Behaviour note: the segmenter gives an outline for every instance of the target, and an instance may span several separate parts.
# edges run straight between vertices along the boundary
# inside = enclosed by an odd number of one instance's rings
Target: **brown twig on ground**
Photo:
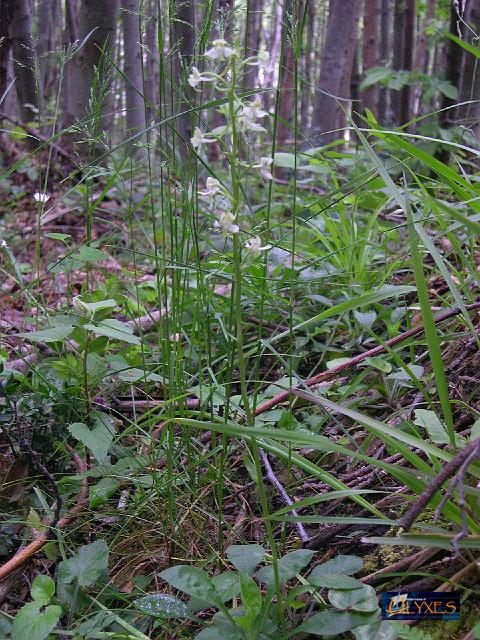
[[[386,341],[383,345],[379,345],[340,364],[326,371],[320,373],[306,380],[302,386],[307,387],[311,387],[321,382],[332,379],[342,372],[356,366],[367,359],[386,352],[388,348],[393,346],[407,339],[422,333],[424,330],[423,325],[418,325]],[[255,411],[255,415],[259,415],[271,409],[284,401],[288,400],[293,391],[291,388],[280,393],[272,398],[257,406]],[[461,308],[455,307],[437,315],[434,320],[436,324],[456,316],[462,312]],[[475,310],[480,308],[480,300],[474,303],[466,306],[467,311]]]
[[[15,555],[8,561],[0,567],[0,581],[4,579],[26,562],[45,545],[49,538],[50,527],[47,522],[45,531],[41,533],[30,543],[26,547],[19,549]],[[88,503],[88,482],[87,478],[83,478],[81,482],[81,490],[78,496],[75,504],[63,517],[58,520],[57,529],[65,528]],[[82,474],[86,472],[87,468],[85,463],[71,448],[67,446],[77,468],[78,473]]]
[[[277,490],[281,496],[284,502],[288,506],[293,506],[293,502],[276,476],[271,466],[267,455],[263,449],[260,449],[259,452],[269,480],[271,483]],[[301,522],[294,522],[300,538],[303,543],[308,542],[310,538]],[[298,512],[294,509],[290,512],[294,516],[298,516]]]
[[[396,562],[380,569],[360,579],[360,581],[366,584],[371,584],[382,578],[384,574],[400,571],[407,569],[417,568],[442,550],[438,548],[433,548],[431,549],[424,549]]]
[[[480,438],[478,438],[467,445],[455,456],[450,461],[442,470],[427,486],[423,492],[415,502],[410,506],[399,520],[397,524],[407,531],[426,507],[437,491],[439,491],[445,481],[449,479],[458,469],[463,470],[461,478],[457,476],[452,480],[457,485],[459,481],[463,485],[463,478],[467,468],[470,463],[479,452],[480,448]],[[447,492],[447,500],[450,497]],[[438,507],[443,506],[442,502]],[[465,468],[463,466],[467,463]]]

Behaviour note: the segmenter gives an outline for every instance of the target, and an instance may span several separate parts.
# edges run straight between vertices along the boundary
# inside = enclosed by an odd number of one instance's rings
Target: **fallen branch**
[[[461,470],[466,462],[469,464],[478,453],[480,446],[480,438],[476,439],[467,445],[455,456],[450,461],[434,479],[430,482],[422,493],[418,498],[406,511],[398,521],[398,526],[408,531],[418,517],[426,507],[437,491],[440,490],[444,482],[450,478],[460,467]],[[455,485],[458,481],[458,478],[454,478]],[[450,494],[447,493],[447,500]],[[461,480],[463,483],[463,474]]]
[[[49,523],[45,523],[45,532],[40,533],[34,540],[25,547],[18,550],[16,554],[8,561],[0,567],[0,581],[3,580],[22,565],[41,549],[45,545],[49,538],[50,528]],[[81,490],[78,496],[75,504],[63,517],[58,520],[57,527],[59,529],[65,528],[88,503],[88,482],[87,478],[83,478],[81,482]],[[86,472],[87,468],[85,463],[71,448],[66,446],[71,454],[77,468],[78,473],[82,474]]]
[[[423,333],[424,329],[422,324],[408,330],[397,336],[386,341],[383,345],[379,345],[340,364],[326,371],[320,373],[306,380],[302,386],[306,387],[310,387],[335,377],[340,373],[357,365],[367,359],[386,352],[388,348],[393,346],[407,339]],[[281,403],[289,399],[290,395],[295,392],[292,388],[280,393],[272,398],[257,406],[255,411],[255,415],[259,415],[271,409]],[[434,318],[435,324],[459,315],[463,311],[459,308],[455,307],[439,314]],[[465,307],[468,311],[480,308],[480,301],[478,301]]]
[[[269,480],[273,486],[277,489],[284,502],[287,506],[293,506],[293,502],[276,476],[271,466],[267,455],[263,449],[260,449],[259,452]],[[310,539],[302,523],[300,522],[294,522],[300,538],[304,543],[309,542]],[[294,509],[290,512],[294,516],[298,516],[298,512]]]

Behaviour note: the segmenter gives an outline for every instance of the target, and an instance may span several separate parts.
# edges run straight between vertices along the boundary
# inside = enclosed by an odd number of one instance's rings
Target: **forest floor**
[[[224,554],[231,545],[257,544],[266,548],[269,562],[298,549],[313,550],[282,586],[289,634],[300,638],[324,634],[301,626],[306,608],[335,609],[335,636],[363,638],[468,638],[479,617],[477,442],[480,432],[480,306],[478,294],[480,255],[476,226],[422,216],[417,229],[425,248],[417,271],[408,224],[382,183],[372,183],[354,193],[318,195],[307,180],[291,206],[292,185],[278,180],[271,212],[279,231],[264,272],[262,256],[246,255],[242,273],[242,299],[235,309],[236,278],[229,249],[215,230],[204,226],[196,238],[187,224],[178,185],[156,182],[154,225],[149,227],[151,184],[119,167],[88,182],[53,179],[47,202],[33,198],[38,171],[28,166],[3,179],[0,212],[2,287],[0,306],[2,377],[0,456],[2,523],[0,531],[0,598],[5,637],[10,637],[12,619],[30,599],[35,576],[46,575],[57,581],[57,595],[42,603],[63,607],[61,637],[190,638],[211,619],[212,607],[200,608],[195,620],[185,615],[148,617],[143,598],[178,593],[179,585],[158,575],[172,565],[195,565],[212,576],[233,567]],[[362,558],[354,577],[377,591],[458,591],[463,595],[460,621],[421,621],[419,625],[386,631],[365,618],[363,636],[352,621],[342,631],[339,615],[378,615],[378,610],[327,601],[328,580],[305,590],[304,566],[316,567],[342,556]],[[108,575],[87,579],[80,570],[62,583],[69,563],[96,541],[107,541],[107,557],[84,558],[84,566],[104,565]],[[246,362],[238,361],[238,308]],[[22,547],[44,536],[30,556],[19,558]],[[420,208],[421,189],[413,185],[410,198]],[[423,285],[428,296],[431,318],[419,298]],[[251,195],[255,206],[262,207],[265,191]],[[245,394],[249,399],[253,422],[245,412]],[[473,454],[468,459],[456,460],[463,449]],[[291,249],[292,210],[296,245]],[[168,215],[157,211],[168,202]],[[353,572],[338,570],[337,578]]]

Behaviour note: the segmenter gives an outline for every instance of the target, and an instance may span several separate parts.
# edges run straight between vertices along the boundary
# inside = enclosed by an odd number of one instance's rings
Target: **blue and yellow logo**
[[[385,592],[381,594],[381,608],[383,620],[459,620],[460,618],[460,594],[453,592],[446,593],[440,592]]]

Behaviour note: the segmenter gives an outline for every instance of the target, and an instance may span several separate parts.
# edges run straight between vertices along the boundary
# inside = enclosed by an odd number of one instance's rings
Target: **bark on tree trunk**
[[[403,67],[404,35],[404,0],[395,0],[393,22],[393,53],[392,68],[396,71],[401,71]],[[401,93],[397,90],[392,90],[390,94],[391,105],[393,118],[395,123],[399,124],[401,120]]]
[[[42,95],[46,97],[52,95],[55,84],[58,80],[58,73],[57,64],[54,57],[51,52],[57,49],[59,42],[58,38],[60,33],[62,21],[62,10],[60,0],[39,0],[38,7],[38,26],[37,51],[39,60],[40,78],[40,83]]]
[[[415,30],[415,20],[416,4],[415,0],[405,0],[404,7],[404,31],[403,44],[404,48],[403,59],[403,69],[410,72],[413,70]],[[405,125],[411,118],[412,96],[412,86],[408,84],[401,89],[401,100],[400,123]]]
[[[363,76],[370,69],[379,66],[379,41],[378,32],[380,12],[380,0],[365,0],[364,8],[363,35]],[[378,118],[378,108],[379,86],[376,84],[369,87],[362,92],[362,110],[369,109]]]
[[[19,108],[20,120],[25,123],[35,120],[39,104],[35,71],[35,62],[32,32],[32,17],[30,4],[28,0],[15,0],[13,4],[13,10],[11,24],[11,31],[12,51],[14,62],[14,71],[16,78],[15,82]]]
[[[172,45],[175,49],[173,53],[173,69],[174,115],[181,114],[177,116],[173,123],[174,128],[178,134],[177,140],[181,158],[185,160],[188,156],[188,144],[192,134],[192,115],[184,112],[189,108],[192,92],[187,82],[188,72],[193,60],[195,36],[195,11],[194,0],[175,0],[174,5],[174,13],[171,33]]]
[[[418,34],[416,40],[415,58],[414,67],[417,72],[426,74],[428,71],[428,54],[427,43],[428,39],[427,34],[427,29],[434,18],[435,6],[435,0],[427,0],[425,17],[418,29],[417,28]],[[420,101],[422,89],[420,86],[414,88],[414,99],[413,112],[414,116],[419,115],[420,107]]]
[[[278,114],[279,116],[276,135],[276,146],[278,150],[284,151],[287,139],[293,137],[291,126],[293,116],[294,104],[294,52],[289,38],[287,32],[293,19],[294,3],[295,0],[285,0],[284,6],[282,40],[283,44],[283,53],[279,81],[279,87],[280,93]],[[298,16],[302,10],[299,8]]]
[[[124,62],[126,113],[126,136],[130,137],[140,133],[145,127],[145,112],[142,94],[142,49],[140,45],[140,0],[123,0],[122,7],[124,50]],[[141,143],[141,139],[137,138],[134,144]]]
[[[9,65],[11,46],[10,28],[13,12],[13,0],[0,0],[0,101],[5,97],[8,85]]]
[[[78,38],[81,42],[90,34],[86,42],[73,59],[69,70],[70,76],[69,81],[71,104],[71,113],[69,119],[80,120],[87,115],[90,100],[93,90],[96,94],[95,99],[97,109],[101,108],[101,127],[108,132],[112,118],[112,99],[108,100],[108,57],[111,57],[115,42],[118,7],[118,0],[83,0],[78,16]],[[99,87],[93,87],[95,75],[95,68],[97,68],[99,77]]]
[[[158,25],[157,8],[157,4],[155,0],[150,0],[146,17],[146,24],[145,41],[147,52],[146,51],[145,74],[145,84],[144,88],[146,97],[150,106],[147,106],[146,117],[147,126],[149,125],[155,116],[154,110],[158,104],[159,100],[158,77],[158,64],[157,59],[158,55],[157,34]]]
[[[445,71],[445,79],[461,91],[461,74],[464,50],[450,39],[446,42],[445,49],[446,60]],[[454,125],[457,114],[457,109],[453,108],[457,101],[442,94],[440,107],[442,110],[439,116],[440,125],[445,128],[450,128]],[[452,34],[464,36],[463,16],[458,14],[457,5],[452,3],[450,15],[450,24],[449,29]],[[444,146],[439,153],[438,157],[443,163],[448,163],[450,156],[449,150]]]
[[[354,0],[348,3],[343,0],[330,0],[326,37],[322,57],[318,92],[314,112],[314,119],[312,131],[315,136],[325,134],[317,141],[321,144],[326,144],[344,135],[336,130],[344,126],[344,110],[348,104],[345,100],[350,98],[350,85],[356,38],[356,29],[360,8],[360,0]],[[335,98],[342,98],[341,107]]]
[[[459,108],[459,117],[464,125],[469,128],[477,141],[477,145],[480,145],[480,101],[480,61],[472,54],[468,52],[464,52],[464,60],[459,99],[460,102],[468,102],[473,101],[472,103]],[[470,0],[466,9],[465,21],[474,32],[478,34],[480,27],[480,0]],[[474,45],[478,46],[476,42],[472,42],[473,38],[473,34],[468,30],[465,35],[467,41]]]
[[[71,78],[73,71],[75,60],[69,60],[66,64],[64,74],[62,96],[62,114],[63,126],[68,127],[73,124],[74,120],[72,101],[73,101],[73,94]],[[78,18],[73,0],[65,0],[65,18],[63,30],[63,47],[66,49],[78,39]]]
[[[314,53],[314,38],[316,17],[315,10],[315,3],[311,0],[307,0],[307,4],[306,9],[307,13],[306,20],[306,28],[303,62],[303,79],[301,101],[301,113],[302,125],[305,131],[308,131],[310,127],[310,112],[312,92],[312,87],[314,83],[314,75],[315,59],[311,58]]]
[[[247,0],[247,12],[245,40],[245,49],[246,57],[254,56],[258,54],[260,47],[260,39],[263,11],[263,0]],[[247,89],[255,89],[258,85],[258,66],[251,65],[246,68],[244,79],[244,87]]]
[[[391,16],[391,4],[390,0],[381,0],[380,32],[379,61],[382,66],[389,66],[390,42]],[[379,87],[378,112],[378,118],[381,123],[385,123],[390,120],[389,107],[389,96],[387,87]]]

